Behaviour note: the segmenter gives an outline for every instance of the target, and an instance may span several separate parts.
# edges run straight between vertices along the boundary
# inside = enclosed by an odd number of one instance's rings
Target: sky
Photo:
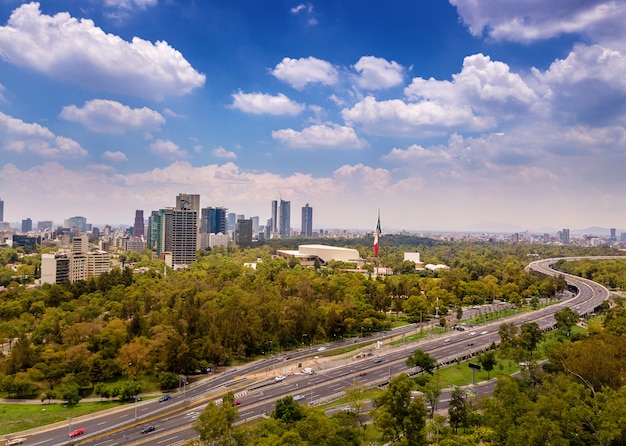
[[[291,227],[300,228],[301,207],[308,203],[313,209],[313,229],[375,229],[378,213],[384,231],[469,230],[533,231],[547,228],[626,227],[626,1],[592,0],[439,0],[346,0],[305,2],[278,0],[55,0],[36,2],[0,0],[0,199],[4,201],[4,221],[16,222],[26,218],[58,222],[79,214],[95,225],[133,224],[136,209],[150,211],[174,206],[179,193],[200,194],[202,207],[226,207],[231,212],[268,221],[272,199],[291,201]]]

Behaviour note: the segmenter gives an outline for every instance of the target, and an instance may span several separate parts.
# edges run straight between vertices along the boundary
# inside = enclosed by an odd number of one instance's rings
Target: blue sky
[[[374,228],[379,208],[383,228],[414,230],[533,230],[547,228],[626,227],[626,174],[626,1],[574,0],[563,2],[493,0],[407,1],[345,1],[321,2],[273,1],[73,0],[34,2],[0,0],[0,197],[5,203],[5,221],[62,219],[81,214],[94,224],[132,224],[135,208],[148,212],[174,204],[177,193],[200,193],[202,206],[223,206],[236,213],[268,220],[273,199],[291,200],[293,227],[299,227],[300,208],[308,202],[313,208],[314,228]]]

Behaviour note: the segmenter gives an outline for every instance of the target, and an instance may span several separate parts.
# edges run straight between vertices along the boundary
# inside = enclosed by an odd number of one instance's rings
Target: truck
[[[310,375],[314,374],[314,370],[310,367],[305,367],[302,371],[302,373],[309,375]]]

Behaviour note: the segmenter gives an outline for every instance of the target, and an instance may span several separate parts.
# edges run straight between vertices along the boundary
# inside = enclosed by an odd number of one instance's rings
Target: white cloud
[[[326,85],[335,85],[338,81],[338,71],[333,65],[326,61],[312,57],[296,59],[286,57],[271,71],[272,75],[281,80],[286,82],[294,88],[300,90],[313,83],[320,83]]]
[[[625,36],[624,27],[626,20],[626,5],[623,1],[607,0],[585,0],[562,2],[558,1],[528,0],[523,1],[511,0],[449,0],[456,8],[463,21],[473,36],[481,36],[485,33],[496,40],[507,40],[525,42],[551,38],[568,33],[578,33],[597,38],[614,40]]]
[[[361,149],[367,147],[367,142],[359,138],[356,133],[352,128],[334,124],[330,126],[326,125],[313,125],[306,128],[300,132],[292,129],[284,129],[272,132],[272,137],[277,140],[286,145],[293,148],[322,148],[345,149]]]
[[[342,116],[347,122],[361,125],[365,132],[372,135],[407,136],[423,136],[427,134],[442,134],[454,130],[461,130],[478,131],[487,129],[495,125],[494,119],[477,117],[468,105],[458,106],[454,104],[441,104],[434,101],[424,101],[417,103],[407,103],[401,100],[377,101],[374,97],[368,96],[349,109],[342,110]]]
[[[212,155],[218,158],[229,159],[236,159],[237,157],[236,153],[229,151],[224,148],[220,146],[212,150]]]
[[[536,77],[548,90],[547,95],[551,103],[555,117],[566,122],[570,121],[597,126],[623,123],[626,118],[626,54],[596,45],[576,45],[565,59],[559,59],[553,62],[547,71],[532,70]]]
[[[146,107],[133,109],[118,102],[110,100],[95,99],[86,102],[81,109],[73,105],[63,107],[60,117],[69,121],[77,122],[89,129],[93,131],[105,133],[121,134],[129,130],[150,131],[158,129],[161,125],[165,124],[165,120],[162,115],[157,112]]]
[[[102,156],[105,159],[112,162],[118,162],[127,161],[127,157],[126,156],[123,152],[119,151],[111,152],[113,151],[105,151]]]
[[[171,141],[159,139],[149,145],[148,150],[152,153],[158,156],[163,158],[172,160],[177,159],[183,159],[188,157],[187,152],[183,150],[177,145]]]
[[[487,56],[476,54],[465,58],[462,71],[452,76],[452,81],[420,78],[414,78],[404,92],[410,103],[399,99],[380,101],[371,96],[366,97],[349,108],[342,110],[342,116],[347,122],[361,125],[365,132],[372,135],[401,136],[418,136],[443,134],[453,131],[482,131],[496,127],[499,123],[509,120],[530,119],[530,115],[538,115],[544,112],[544,105],[533,89],[517,74],[511,72],[507,64],[493,61]]]
[[[441,150],[429,150],[419,145],[413,144],[406,149],[394,148],[387,154],[382,156],[381,159],[386,161],[402,163],[427,162],[433,162],[442,161],[449,162],[452,157],[448,152]]]
[[[275,96],[261,93],[244,93],[240,91],[232,95],[233,99],[232,108],[241,110],[246,113],[256,114],[289,115],[293,116],[298,114],[304,110],[305,106],[289,99],[288,97],[281,93]]]
[[[0,112],[0,144],[4,150],[16,152],[22,154],[32,153],[40,156],[49,157],[81,157],[85,156],[89,153],[84,149],[75,141],[69,138],[55,135],[47,128],[35,123],[28,123]]]
[[[503,118],[512,113],[519,113],[535,105],[539,100],[533,89],[529,87],[520,75],[511,72],[507,64],[497,61],[491,61],[490,57],[482,54],[475,54],[464,58],[462,72],[452,75],[453,81],[440,81],[433,79],[414,78],[411,84],[405,90],[406,96],[412,100],[418,100],[437,101],[443,104],[462,106],[469,106],[483,114]]]
[[[357,78],[357,84],[362,88],[368,90],[378,90],[390,88],[402,84],[403,80],[404,67],[393,60],[390,62],[382,58],[371,56],[363,56],[354,66],[355,70],[360,74]]]
[[[13,11],[6,26],[0,27],[0,57],[13,64],[31,68],[57,79],[68,80],[92,89],[152,98],[160,100],[166,97],[186,94],[205,84],[205,76],[197,72],[181,54],[164,41],[150,42],[137,37],[128,42],[113,34],[107,34],[91,20],[73,18],[67,13],[59,13],[53,16],[42,14],[38,3],[22,4]]]
[[[157,6],[157,0],[104,0],[105,6],[110,7],[115,7],[125,9],[145,9],[148,7]]]

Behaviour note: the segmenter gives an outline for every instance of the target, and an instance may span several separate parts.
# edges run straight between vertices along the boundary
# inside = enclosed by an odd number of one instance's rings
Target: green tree
[[[233,392],[229,392],[222,398],[222,403],[219,407],[213,400],[209,402],[204,410],[193,424],[193,428],[199,433],[201,439],[211,445],[218,446],[227,446],[236,445],[233,425],[238,417],[238,410],[235,404],[234,396]]]
[[[271,415],[271,417],[281,421],[287,424],[291,424],[304,419],[305,415],[301,405],[290,395],[276,401],[275,408]]]
[[[580,316],[577,312],[573,310],[569,307],[566,307],[561,310],[557,311],[554,316],[557,324],[557,328],[563,332],[569,337],[571,328],[571,327],[578,323]]]
[[[535,322],[529,322],[521,325],[521,331],[517,338],[515,342],[522,348],[529,352],[530,357],[532,360],[532,355],[537,346],[543,337],[543,334],[539,328],[538,324]]]
[[[425,421],[427,413],[424,401],[420,398],[411,399],[411,391],[414,387],[415,383],[405,374],[401,374],[391,380],[387,389],[375,402],[375,408],[373,412],[375,421],[380,428],[385,432],[390,434],[398,441],[401,437],[406,445],[418,445],[423,439]]]
[[[488,380],[490,377],[490,373],[494,368],[497,363],[497,359],[496,352],[492,350],[488,350],[482,354],[478,358],[478,362],[481,366],[488,374]]]
[[[407,367],[419,367],[423,371],[427,373],[432,375],[437,366],[437,360],[422,350],[418,349],[413,352],[413,354],[407,358],[406,363]]]
[[[454,430],[456,434],[459,427],[467,427],[468,423],[468,407],[463,390],[456,388],[452,392],[448,412],[450,425]]]

